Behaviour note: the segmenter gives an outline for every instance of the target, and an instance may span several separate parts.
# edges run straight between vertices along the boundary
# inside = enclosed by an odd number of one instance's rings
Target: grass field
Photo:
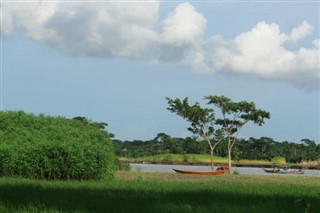
[[[93,212],[99,213],[112,212],[118,213],[131,212],[150,212],[154,213],[161,212],[205,213],[220,212],[243,212],[247,213],[254,212],[288,212],[293,213],[320,212],[320,177],[305,177],[234,175],[208,176],[185,175],[170,173],[119,172],[115,180],[110,182],[104,181],[85,181],[81,182],[73,181],[41,181],[16,178],[0,178],[0,213],[11,212],[15,213],[28,212],[72,213]]]

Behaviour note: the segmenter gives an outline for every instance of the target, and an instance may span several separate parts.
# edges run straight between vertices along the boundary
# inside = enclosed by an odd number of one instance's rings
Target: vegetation
[[[285,165],[286,163],[286,161],[284,157],[276,157],[272,158],[272,163],[275,165]]]
[[[191,106],[188,102],[188,98],[181,100],[177,98],[175,99],[166,98],[169,106],[167,109],[177,114],[191,123],[191,127],[187,129],[193,133],[200,136],[205,139],[210,148],[211,162],[211,168],[213,171],[213,155],[215,147],[222,141],[223,137],[225,137],[227,142],[228,164],[231,171],[232,159],[231,152],[238,138],[239,132],[244,125],[250,121],[260,126],[264,123],[264,119],[270,118],[270,113],[256,108],[255,104],[252,102],[243,101],[239,102],[233,102],[231,99],[224,96],[208,96],[204,99],[208,101],[207,105],[212,105],[221,112],[222,116],[221,118],[216,118],[214,109],[210,108],[202,108],[198,102]]]
[[[140,163],[164,164],[189,165],[210,165],[210,160],[206,154],[160,154],[156,155],[134,158],[124,157],[117,157],[121,162]],[[245,166],[266,167],[271,167],[275,165],[272,161],[260,160],[239,160],[233,162],[234,165],[239,166]],[[219,157],[215,156],[214,159],[215,164],[218,165],[224,166],[228,164],[228,158],[224,157]],[[286,165],[299,166],[299,164],[290,163]],[[283,165],[285,164],[280,164]]]
[[[215,120],[215,124],[221,126],[223,131],[226,136],[227,144],[228,158],[229,172],[231,171],[232,161],[231,162],[232,156],[232,152],[233,148],[237,141],[239,133],[243,126],[249,122],[252,122],[260,126],[264,125],[264,119],[270,119],[270,113],[256,108],[255,104],[252,102],[243,101],[237,102],[232,101],[231,99],[224,96],[208,96],[204,98],[209,102],[207,103],[213,105],[222,113],[222,117]]]
[[[320,185],[318,177],[300,177],[237,175],[207,176],[181,175],[173,173],[155,173],[119,172],[114,181],[59,181],[32,180],[11,178],[0,178],[0,211],[4,213],[9,212],[20,213],[24,212],[77,213],[93,212],[97,213],[112,212],[152,212],[156,213],[173,212],[182,213],[231,212],[247,213],[254,212],[279,212],[302,213],[308,208],[308,212],[317,212],[320,208]],[[308,207],[303,201],[307,201]]]
[[[112,178],[115,172],[114,159],[114,150],[108,134],[104,129],[106,123],[96,123],[88,120],[82,117],[77,117],[73,119],[67,119],[63,117],[56,117],[46,116],[42,114],[38,116],[32,114],[28,114],[21,111],[17,112],[0,112],[0,176],[17,176],[29,178],[46,179],[74,179],[78,180],[93,179],[99,179],[106,176]]]
[[[99,123],[91,121],[83,117],[76,117],[72,119],[42,115],[37,116],[21,112],[0,112],[0,212],[20,213],[25,212],[72,213],[97,212],[175,212],[240,212],[316,212],[320,207],[320,183],[317,177],[297,177],[238,175],[205,176],[183,175],[172,173],[115,172],[116,168],[123,170],[130,170],[130,165],[115,161],[114,150],[119,157],[138,157],[156,154],[151,160],[194,162],[209,162],[206,156],[208,141],[205,136],[203,141],[195,137],[179,138],[174,138],[163,133],[158,134],[154,139],[147,141],[127,141],[113,140],[113,146],[110,139],[113,135],[104,130],[107,123]],[[303,160],[306,164],[316,162],[320,159],[320,146],[310,139],[303,139],[301,144],[285,142],[279,143],[269,138],[251,139],[239,139],[233,148],[233,159],[247,163],[242,159],[254,159],[259,163],[267,161],[284,159],[288,162],[299,162]],[[226,139],[219,143],[218,131],[208,128],[207,135],[211,134],[210,143],[216,144],[213,153],[215,162],[225,162],[229,153],[225,148]]]
[[[301,143],[284,141],[285,142],[279,142],[267,137],[255,138],[252,137],[248,139],[239,139],[233,149],[232,157],[235,162],[241,162],[242,165],[252,165],[253,161],[257,161],[272,162],[272,159],[280,156],[285,159],[287,163],[301,163],[301,166],[313,168],[320,168],[320,145],[309,139],[305,139],[300,142]],[[142,157],[158,155],[166,156],[168,154],[178,154],[182,156],[193,156],[194,161],[192,162],[192,157],[188,157],[188,162],[192,163],[197,163],[197,157],[193,154],[201,155],[201,158],[204,159],[207,165],[209,158],[206,156],[208,152],[206,142],[193,137],[179,138],[172,137],[164,133],[159,133],[154,139],[143,141],[139,140],[129,141],[113,140],[117,156],[120,158],[138,158],[137,161]],[[215,161],[217,163],[217,158],[227,158],[227,151],[224,142],[219,144],[218,144],[214,151]]]
[[[215,118],[213,109],[201,108],[198,102],[193,105],[188,104],[188,97],[183,100],[166,98],[168,102],[169,107],[167,109],[175,113],[185,119],[191,123],[191,127],[187,129],[193,133],[193,134],[197,134],[201,136],[207,143],[210,149],[211,163],[211,170],[214,170],[214,150],[216,146],[220,143],[222,139],[221,137],[213,143],[214,141],[210,138],[216,134],[216,137],[220,136],[220,132],[214,129],[214,124]]]
[[[144,162],[145,163],[167,164],[186,164],[190,165],[192,164],[199,165],[204,164],[208,165],[211,164],[211,159],[205,154],[172,154],[166,153],[168,154],[160,154],[149,156],[145,156],[136,158],[120,157],[119,156],[119,160],[123,162],[140,163]],[[218,157],[214,156],[214,162],[217,164],[226,164],[227,162],[227,158]]]

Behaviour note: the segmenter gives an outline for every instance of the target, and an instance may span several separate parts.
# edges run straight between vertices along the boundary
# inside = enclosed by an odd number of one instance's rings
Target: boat
[[[263,168],[264,171],[268,173],[283,174],[304,174],[305,171],[303,170],[295,170],[287,169],[279,168],[267,169]]]
[[[205,171],[193,170],[189,170],[173,169],[173,170],[178,173],[185,174],[190,174],[207,175],[220,175],[225,173],[229,171],[228,167],[219,167],[214,171]]]

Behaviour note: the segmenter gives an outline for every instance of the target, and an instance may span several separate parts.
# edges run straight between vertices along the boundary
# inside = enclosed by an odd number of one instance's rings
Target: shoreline
[[[205,162],[189,162],[169,161],[131,161],[133,160],[129,161],[119,160],[124,163],[144,164],[163,165],[174,165],[193,166],[209,166],[212,164]],[[272,168],[281,165],[263,164],[246,164],[234,162],[232,165],[234,167],[240,167],[259,168]],[[286,165],[293,169],[303,169],[316,170],[320,170],[320,166],[304,166],[290,163],[286,164]],[[226,162],[217,162],[213,164],[216,166],[226,166],[229,164]]]
[[[145,172],[150,173],[148,172],[154,173],[152,172],[159,173],[174,173],[175,169],[182,170],[207,171],[210,171],[210,166],[206,165],[181,165],[173,164],[169,165],[159,164],[150,164],[146,163],[142,164],[134,163],[130,163],[130,171],[139,172]],[[230,171],[231,173],[236,172],[237,174],[250,175],[264,175],[271,176],[269,175],[284,176],[315,176],[320,177],[320,170],[317,170],[303,169],[304,172],[300,174],[294,173],[269,173],[263,170],[267,168],[255,167],[243,167],[233,166],[231,170]],[[299,171],[299,169],[294,168],[290,168],[292,172],[293,171]],[[219,167],[219,165],[215,165],[215,169]]]

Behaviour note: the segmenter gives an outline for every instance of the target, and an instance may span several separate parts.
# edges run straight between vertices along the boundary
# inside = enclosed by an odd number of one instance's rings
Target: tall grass
[[[28,114],[21,111],[16,112],[12,111],[0,111],[0,177],[19,177],[54,180],[57,179],[73,179],[78,180],[99,179],[108,175],[111,180],[115,173],[115,158],[114,149],[108,134],[102,127],[100,123],[93,122],[84,118],[73,119],[69,119],[62,117],[54,117],[42,115],[37,116],[32,114]]]
[[[22,179],[0,178],[0,212],[57,212],[61,213],[70,212],[94,212],[98,213],[111,212],[152,212],[156,213],[161,212],[197,212],[201,213],[212,212],[269,212],[288,212],[293,213],[304,212],[304,206],[295,206],[295,201],[299,199],[306,199],[310,204],[310,211],[318,212],[320,208],[320,183],[318,177],[295,177],[230,175],[220,176],[188,176],[171,173],[144,173],[144,178],[139,178],[140,174],[136,172],[122,172],[117,175],[117,180],[111,182],[105,181],[39,181]]]

